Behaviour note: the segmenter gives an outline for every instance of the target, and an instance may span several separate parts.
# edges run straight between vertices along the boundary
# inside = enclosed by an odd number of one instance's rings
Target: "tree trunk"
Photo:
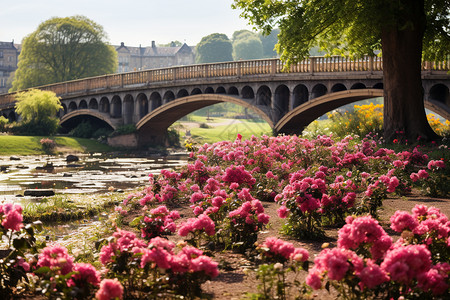
[[[412,142],[419,138],[427,140],[434,140],[439,137],[431,128],[427,120],[424,105],[424,95],[422,86],[421,75],[422,42],[426,24],[426,19],[423,0],[405,0],[403,4],[407,8],[399,9],[400,15],[397,19],[398,23],[391,24],[383,29],[381,39],[382,44],[384,89],[384,136],[387,141],[404,138]]]

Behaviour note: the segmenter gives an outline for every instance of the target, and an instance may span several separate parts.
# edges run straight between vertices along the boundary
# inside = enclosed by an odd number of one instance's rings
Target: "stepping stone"
[[[43,196],[51,196],[55,195],[55,194],[54,190],[50,189],[29,189],[24,191],[24,196],[42,197]]]

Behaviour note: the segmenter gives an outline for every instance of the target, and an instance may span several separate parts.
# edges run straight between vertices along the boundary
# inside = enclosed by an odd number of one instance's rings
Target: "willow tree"
[[[295,62],[308,56],[308,50],[318,44],[329,53],[342,53],[356,55],[373,54],[381,50],[383,58],[384,95],[384,134],[386,139],[391,140],[395,138],[396,132],[404,132],[408,139],[415,139],[419,136],[428,140],[432,140],[438,138],[427,122],[424,106],[424,98],[421,80],[421,63],[423,58],[436,60],[443,59],[450,53],[450,0],[297,0],[235,0],[233,6],[243,11],[241,15],[257,27],[261,28],[268,35],[274,27],[278,27],[280,31],[277,47],[282,59],[288,64]]]
[[[117,54],[114,48],[106,42],[106,34],[101,26],[84,16],[74,16],[62,18],[52,18],[40,24],[36,30],[24,38],[21,52],[19,56],[18,68],[15,74],[12,90],[13,91],[59,82],[106,74],[115,72],[117,65]]]

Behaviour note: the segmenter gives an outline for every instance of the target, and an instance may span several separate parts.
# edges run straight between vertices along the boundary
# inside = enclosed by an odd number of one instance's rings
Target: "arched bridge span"
[[[61,99],[63,110],[59,111],[63,125],[75,124],[85,117],[97,120],[113,128],[134,123],[143,137],[160,136],[170,124],[188,113],[200,108],[220,102],[231,102],[248,108],[264,119],[278,132],[298,133],[313,120],[323,114],[338,107],[358,100],[381,96],[383,87],[382,62],[381,57],[366,57],[353,60],[341,57],[314,57],[293,65],[286,71],[282,62],[278,59],[256,60],[185,66],[108,75],[54,84],[37,88],[54,91]],[[422,81],[424,93],[425,106],[448,119],[450,115],[450,61],[433,63],[424,62],[422,68]],[[13,93],[0,95],[0,114],[14,120],[14,109],[15,99]]]

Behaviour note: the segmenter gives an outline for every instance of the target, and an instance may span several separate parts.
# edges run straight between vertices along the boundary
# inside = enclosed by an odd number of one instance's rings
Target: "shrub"
[[[56,144],[54,140],[48,138],[44,138],[40,140],[40,142],[43,148],[44,152],[48,153],[52,153],[56,147]]]
[[[71,130],[69,134],[72,136],[82,138],[91,138],[93,134],[93,127],[91,123],[86,121],[82,121],[81,123],[76,126],[73,130]]]
[[[2,132],[6,131],[7,123],[8,125],[9,120],[3,116],[0,116],[0,132]]]

